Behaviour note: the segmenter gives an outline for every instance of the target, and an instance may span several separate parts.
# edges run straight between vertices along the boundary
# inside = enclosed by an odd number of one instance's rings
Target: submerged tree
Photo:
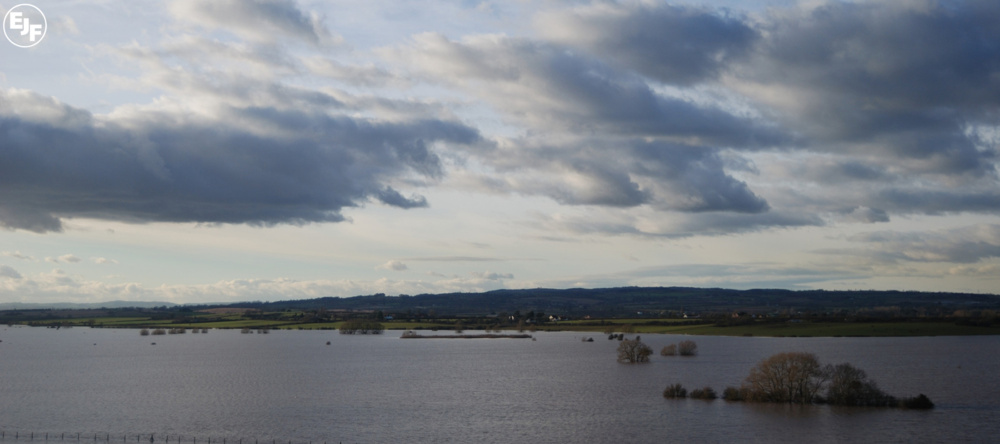
[[[898,400],[879,389],[876,383],[868,378],[864,371],[846,363],[821,367],[815,355],[809,353],[792,352],[776,354],[762,361],[753,368],[741,388],[727,387],[721,397],[727,401],[775,402],[806,404],[816,402],[825,402],[833,405],[879,407],[894,407],[921,409],[929,409],[935,406],[924,394],[911,398]],[[825,389],[825,399],[818,395]]]
[[[677,354],[677,345],[675,344],[670,344],[666,346],[665,346],[661,349],[660,354],[662,356],[673,356]]]
[[[896,399],[879,389],[876,383],[868,378],[864,371],[855,367],[848,363],[844,363],[835,366],[829,365],[824,369],[829,379],[826,394],[826,402],[834,405],[857,406],[890,406],[898,404]]]
[[[825,379],[825,375],[815,355],[811,353],[797,352],[788,352],[774,355],[758,363],[751,371],[746,380],[745,393],[747,401],[770,402],[801,403],[806,404],[814,401],[822,388]]]
[[[697,354],[697,346],[695,342],[690,340],[686,340],[678,343],[678,351],[681,356],[693,356]]]
[[[649,362],[649,357],[652,353],[652,349],[648,346],[640,341],[638,337],[636,339],[630,340],[622,340],[618,347],[618,363],[645,363]]]
[[[681,384],[677,383],[666,387],[663,393],[663,397],[668,399],[687,398],[687,391]]]
[[[692,390],[690,396],[692,399],[715,400],[718,396],[716,392],[711,387],[707,386],[700,389],[696,389]]]

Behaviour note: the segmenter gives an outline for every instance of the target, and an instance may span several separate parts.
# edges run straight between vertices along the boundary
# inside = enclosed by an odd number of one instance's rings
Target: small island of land
[[[399,337],[405,339],[496,339],[500,338],[523,339],[529,339],[533,337],[528,334],[493,334],[489,333],[483,334],[463,334],[441,335],[422,335],[410,330],[408,330]]]

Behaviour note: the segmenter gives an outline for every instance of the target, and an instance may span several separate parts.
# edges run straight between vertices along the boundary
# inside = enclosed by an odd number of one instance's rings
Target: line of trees
[[[374,320],[368,319],[352,319],[342,323],[339,328],[340,334],[382,334],[385,329],[384,325]]]
[[[649,362],[649,356],[653,353],[651,348],[647,345],[641,342],[640,336],[636,336],[633,340],[624,339],[624,335],[613,335],[608,339],[617,338],[620,342],[617,350],[619,363],[645,363]],[[672,356],[679,353],[682,356],[693,356],[697,354],[697,346],[694,341],[686,340],[676,344],[671,344],[666,346],[660,351],[660,355],[665,356]]]
[[[695,342],[690,340],[686,340],[676,344],[670,344],[662,348],[660,352],[660,356],[674,356],[678,354],[682,356],[695,356],[697,353],[697,346]]]
[[[898,399],[882,391],[874,381],[870,379],[864,371],[848,363],[822,366],[814,354],[802,352],[787,352],[774,355],[763,360],[753,367],[741,387],[726,387],[721,398],[728,401],[767,402],[805,404],[820,403],[847,406],[894,407],[921,409],[931,409],[935,405],[923,394],[910,398]],[[663,394],[667,398],[684,398],[687,392],[678,383],[667,387]],[[698,397],[705,399],[714,399],[714,392],[706,386]]]

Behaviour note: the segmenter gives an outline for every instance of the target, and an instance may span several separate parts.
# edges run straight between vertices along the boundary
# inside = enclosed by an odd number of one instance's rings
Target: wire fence
[[[180,444],[299,444],[335,444],[327,441],[301,441],[268,439],[224,438],[200,437],[192,435],[150,434],[123,434],[101,433],[84,433],[78,432],[66,433],[6,431],[2,430],[0,434],[0,441],[74,442],[87,443],[151,443],[167,444],[171,443]]]

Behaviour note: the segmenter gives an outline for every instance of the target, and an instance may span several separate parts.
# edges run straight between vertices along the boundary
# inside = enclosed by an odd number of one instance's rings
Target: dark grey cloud
[[[732,177],[725,172],[725,163],[717,151],[710,148],[655,142],[633,141],[630,152],[635,164],[632,169],[636,175],[650,179],[650,183],[662,188],[659,194],[663,209],[698,212],[705,211],[722,211],[756,213],[767,211],[770,207],[765,200],[751,191],[747,184]],[[679,195],[679,199],[672,198]]]
[[[409,47],[396,50],[391,57],[408,62],[429,78],[461,86],[468,92],[486,100],[524,124],[550,131],[569,131],[599,134],[616,134],[631,137],[645,136],[695,140],[699,143],[748,149],[783,145],[790,142],[791,137],[769,123],[736,114],[720,107],[657,92],[642,78],[630,70],[617,68],[599,58],[578,52],[564,46],[524,39],[497,37],[452,41],[438,34],[419,35]]]
[[[750,26],[744,17],[733,14],[726,10],[715,10],[683,5],[657,4],[636,2],[627,4],[601,3],[566,11],[562,10],[543,14],[537,21],[539,31],[550,40],[569,46],[589,50],[604,59],[613,60],[644,75],[668,84],[689,85],[713,80],[723,71],[729,68],[732,60],[741,58],[750,50],[757,39],[757,31]]]
[[[968,212],[993,213],[1000,213],[1000,192],[996,188],[990,189],[939,189],[888,187],[874,194],[870,199],[887,209],[899,213],[909,213],[938,214]]]
[[[857,206],[857,207],[846,209],[840,212],[842,214],[849,220],[864,223],[868,223],[889,222],[890,218],[887,212],[880,208],[873,208],[862,206]]]
[[[795,97],[784,104],[772,101],[780,110],[778,115],[782,122],[805,136],[811,149],[853,153],[862,152],[913,161],[906,167],[916,174],[995,176],[996,148],[980,139],[972,129],[979,125],[993,126],[1000,101],[1000,5],[995,2],[971,1],[891,2],[825,2],[812,9],[774,13],[759,25],[765,34],[739,75],[774,94]]]
[[[556,86],[538,83],[541,97],[554,90],[549,102],[568,96],[574,112],[557,116],[581,133],[592,127],[605,134],[616,130],[671,142],[677,147],[691,145],[704,148],[709,162],[686,162],[683,150],[659,151],[671,155],[660,181],[643,181],[644,168],[633,167],[648,158],[643,150],[615,154],[635,161],[589,158],[610,169],[627,172],[630,182],[611,182],[622,186],[634,184],[643,205],[663,198],[675,204],[655,206],[665,210],[747,212],[774,210],[786,214],[799,210],[807,220],[821,217],[870,223],[889,221],[891,214],[1000,213],[996,125],[1000,101],[1000,3],[978,0],[913,2],[815,2],[790,8],[773,8],[752,18],[724,11],[673,5],[597,3],[543,14],[537,24],[551,46],[537,44],[532,48],[573,48],[550,58],[575,69],[581,79],[602,78],[606,92],[553,68],[545,72]],[[746,153],[758,150],[790,154],[789,166],[778,176],[761,175],[746,183],[725,172]],[[684,91],[692,97],[720,94],[743,99],[753,113],[739,113],[740,106],[714,106],[703,100],[685,102],[692,107],[680,106],[671,91]],[[523,80],[525,68],[499,59],[501,64]],[[728,148],[728,162],[715,167],[715,157],[722,147]],[[703,204],[686,207],[676,204],[686,199]],[[518,49],[530,56],[544,51]]]
[[[391,186],[396,180],[411,177],[433,182],[442,175],[440,161],[429,145],[437,142],[461,144],[476,143],[478,132],[459,123],[429,119],[395,122],[331,115],[318,111],[298,111],[269,108],[227,108],[212,118],[141,112],[115,120],[95,119],[87,113],[27,92],[3,93],[4,108],[0,108],[0,225],[40,232],[60,230],[62,217],[84,217],[141,222],[155,221],[259,224],[334,222],[344,220],[341,210],[373,199],[405,209],[427,205],[422,196],[404,197]],[[19,112],[41,109],[33,119]]]
[[[717,149],[641,139],[591,137],[536,146],[528,139],[517,140],[518,150],[500,150],[481,154],[498,170],[498,177],[482,178],[477,185],[491,191],[543,195],[567,205],[589,205],[626,208],[647,205],[663,210],[688,212],[725,211],[752,213],[767,211],[770,207],[765,200],[753,192],[745,182],[736,179],[726,172],[726,161]],[[529,168],[531,177],[523,178],[520,174]]]
[[[643,3],[619,4],[601,2],[543,14],[536,23],[549,44],[509,44],[528,59],[553,50],[544,73],[552,84],[537,82],[536,92],[550,102],[572,103],[572,111],[555,117],[580,133],[596,127],[603,134],[618,131],[714,149],[731,148],[730,161],[751,149],[780,153],[807,152],[779,177],[762,176],[748,183],[733,179],[724,168],[693,168],[675,151],[669,167],[692,173],[661,180],[659,188],[673,192],[658,193],[627,160],[602,164],[628,173],[631,182],[615,181],[620,185],[636,184],[638,203],[650,203],[655,196],[699,199],[724,189],[717,204],[691,207],[719,211],[764,211],[777,205],[807,203],[797,211],[867,222],[887,222],[892,214],[979,212],[1000,212],[996,126],[1000,101],[1000,4],[986,0],[913,2],[816,2],[791,8],[773,8],[753,18],[721,10]],[[738,107],[713,106],[661,93],[668,84],[666,91],[685,91],[692,97],[715,93],[741,98],[757,114],[737,112]],[[527,69],[498,56],[493,66],[510,68],[496,71],[523,81]],[[466,60],[486,46],[479,42],[466,42]],[[579,80],[556,68],[571,65]],[[643,150],[621,155],[640,160]],[[767,194],[750,188],[767,184]],[[798,198],[774,200],[780,193]]]
[[[418,35],[410,47],[395,51],[391,56],[411,64],[429,78],[458,87],[491,103],[518,124],[529,128],[527,135],[510,141],[511,148],[472,153],[497,171],[497,176],[482,178],[478,185],[494,191],[544,195],[564,204],[627,207],[652,205],[660,209],[685,212],[726,211],[757,213],[770,208],[765,199],[752,191],[749,186],[726,172],[727,163],[719,154],[724,147],[753,150],[788,144],[792,138],[770,123],[729,111],[718,105],[660,93],[637,73],[604,62],[601,58],[548,42],[492,36],[455,41],[436,34]],[[502,176],[509,172],[524,173],[527,177]]]

